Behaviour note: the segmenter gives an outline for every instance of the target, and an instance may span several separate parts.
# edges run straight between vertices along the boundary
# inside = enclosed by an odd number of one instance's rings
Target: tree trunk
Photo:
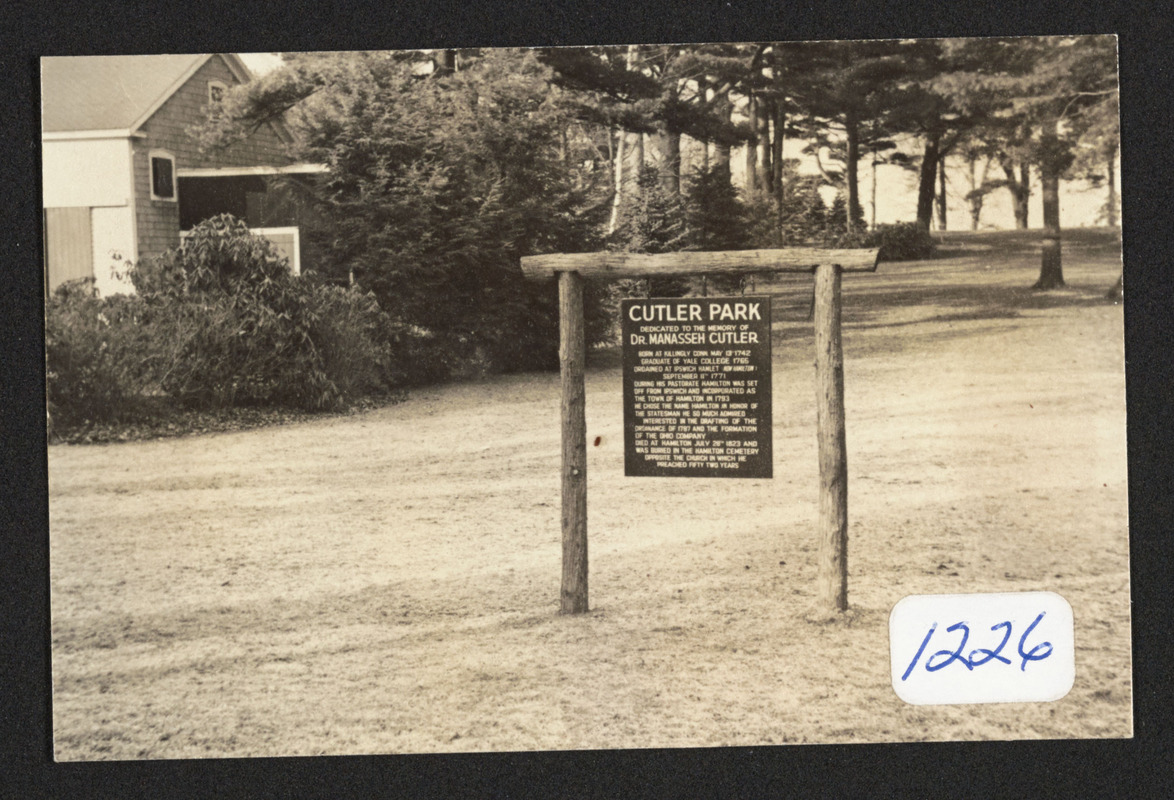
[[[619,227],[628,193],[627,188],[639,177],[639,165],[634,170],[627,164],[633,158],[629,152],[630,141],[634,135],[638,141],[640,134],[629,134],[621,129],[613,129],[609,135],[613,133],[616,137],[616,146],[614,152],[614,182],[612,206],[607,228],[607,235],[613,234]],[[637,45],[629,45],[626,56],[626,68],[631,71],[636,68],[639,54]],[[642,164],[642,148],[639,156],[640,160],[637,164]],[[609,151],[612,144],[609,138]]]
[[[758,146],[755,140],[747,141],[745,156],[745,176],[744,181],[746,194],[753,194],[758,190],[759,184],[757,172]],[[747,95],[747,116],[753,129],[756,128],[757,113],[755,96],[752,92]]]
[[[938,164],[938,182],[939,186],[937,200],[938,226],[939,231],[947,231],[947,200],[946,189],[945,156],[940,156]]]
[[[784,156],[786,112],[781,98],[775,102],[773,121],[774,134],[772,142],[772,157],[773,181],[775,189],[776,209],[776,224],[780,245],[783,240],[784,207],[786,200],[786,193],[784,177]]]
[[[627,181],[634,186],[640,179],[645,162],[644,134],[640,133],[629,134],[629,144],[630,164],[627,170]],[[629,45],[626,64],[629,70],[638,70],[640,61],[639,45]]]
[[[781,202],[784,198],[783,174],[784,170],[784,154],[786,113],[781,97],[773,103],[771,124],[772,128],[772,181],[776,196]]]
[[[972,152],[968,155],[969,175],[969,184],[971,191],[967,198],[970,212],[970,231],[977,231],[979,227],[981,212],[984,201],[984,196],[979,190],[986,180],[986,169],[985,167],[981,182],[976,172],[978,155]],[[989,167],[989,157],[986,165]]]
[[[925,231],[929,231],[932,218],[935,183],[941,135],[937,133],[927,134],[923,157],[919,175],[919,183],[916,221]]]
[[[670,132],[663,137],[664,150],[662,151],[661,178],[662,186],[673,195],[681,195],[681,154],[680,150],[681,140],[681,134]]]
[[[1117,197],[1115,163],[1117,148],[1114,147],[1107,160],[1108,193],[1108,197],[1106,209],[1106,218],[1107,224],[1111,227],[1118,226],[1117,207],[1118,201]]]
[[[617,142],[614,159],[614,181],[612,206],[607,229],[609,235],[615,232],[620,225],[643,166],[643,151],[642,134],[625,132],[621,130],[617,132]]]
[[[761,169],[759,176],[759,186],[773,195],[775,191],[772,155],[772,146],[770,124],[773,101],[765,98],[760,98],[757,104],[755,126],[758,137],[759,162]]]
[[[612,207],[607,229],[608,235],[614,233],[618,227],[623,200],[625,183],[625,146],[626,134],[622,131],[618,131],[616,137],[616,145],[614,155],[614,183]],[[613,134],[609,133],[609,137]]]
[[[846,179],[848,189],[846,215],[846,229],[848,233],[855,233],[857,225],[857,211],[860,207],[858,179],[859,143],[859,127],[854,115],[850,112],[846,117],[847,150]]]
[[[1039,289],[1049,289],[1063,287],[1065,283],[1063,278],[1061,254],[1061,233],[1059,220],[1058,175],[1045,175],[1040,178],[1043,203],[1044,233],[1042,252],[1040,277],[1032,288]]]
[[[1007,159],[1003,164],[1003,169],[1008,181],[1008,188],[1012,194],[1014,216],[1017,229],[1024,230],[1028,228],[1028,206],[1030,195],[1030,173],[1028,164],[1021,162],[1019,166],[1020,174],[1016,174],[1014,163]]]
[[[728,167],[730,162],[730,144],[714,143],[713,166],[716,167],[724,166]],[[729,98],[729,93],[727,91],[722,93],[720,100],[715,99],[715,104],[722,110],[721,113],[727,121],[730,119],[733,113],[733,105]]]
[[[714,148],[712,164],[715,168],[721,166],[729,166],[730,160],[730,146],[725,144],[715,143]]]
[[[1029,164],[1025,162],[1020,164],[1019,192],[1016,197],[1015,210],[1017,227],[1024,230],[1029,229],[1029,203],[1031,192],[1031,177]]]
[[[876,152],[874,149],[871,154],[871,191],[870,214],[870,229],[875,231],[877,226],[876,217],[877,187],[877,161]]]
[[[698,100],[702,106],[707,105],[709,100],[709,82],[706,76],[703,75],[697,79],[698,93]],[[699,142],[701,146],[701,164],[703,172],[708,172],[710,167],[709,141],[703,140]]]
[[[1043,290],[1065,286],[1062,269],[1060,216],[1059,199],[1060,159],[1057,154],[1058,146],[1058,138],[1054,132],[1056,124],[1052,123],[1052,130],[1045,134],[1040,148],[1044,154],[1039,160],[1041,179],[1042,206],[1044,229],[1040,276],[1033,288]]]

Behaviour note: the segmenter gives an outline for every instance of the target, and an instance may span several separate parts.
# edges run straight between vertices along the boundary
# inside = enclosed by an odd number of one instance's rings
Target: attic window
[[[155,200],[176,201],[175,163],[175,156],[163,151],[151,151],[149,155],[150,166],[151,198]]]
[[[214,108],[218,106],[222,103],[228,87],[225,83],[218,81],[208,81],[208,103],[210,108]]]

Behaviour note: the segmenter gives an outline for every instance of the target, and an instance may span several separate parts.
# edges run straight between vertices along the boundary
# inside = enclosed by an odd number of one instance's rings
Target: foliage
[[[731,183],[728,163],[720,163],[707,170],[694,170],[687,180],[688,190],[685,200],[685,222],[690,231],[690,248],[699,251],[739,250],[753,248],[753,242],[750,215],[738,192]],[[740,292],[744,284],[743,276],[736,274],[710,274],[701,280],[701,294],[729,295]],[[693,280],[695,291],[698,280]]]
[[[751,244],[747,212],[737,190],[731,183],[729,164],[719,164],[708,170],[696,169],[688,178],[688,190],[684,211],[685,222],[690,232],[690,249],[705,251],[738,250],[748,248]]]
[[[647,166],[640,175],[636,196],[611,242],[611,248],[625,252],[653,254],[680,251],[711,251],[747,249],[753,245],[752,219],[738,192],[731,184],[728,164],[719,164],[708,170],[694,170],[687,178],[687,194],[681,195],[666,188],[655,169]],[[705,279],[665,278],[648,279],[645,287],[627,286],[628,293],[642,290],[653,296],[674,297],[690,293],[738,291],[742,283],[738,276],[712,275]]]
[[[821,171],[830,184],[846,195],[846,204],[854,210],[859,203],[858,162],[863,153],[892,150],[891,133],[923,127],[924,118],[936,115],[942,103],[922,90],[919,83],[939,67],[940,44],[932,40],[878,40],[874,41],[772,42],[769,59],[773,92],[785,98],[794,106],[797,133],[809,143]],[[842,170],[827,172],[819,158],[819,152],[825,149],[842,163]],[[851,230],[862,230],[855,216],[844,220]]]
[[[830,231],[863,231],[865,227],[863,210],[859,204],[855,204],[852,217],[852,222],[850,226],[847,216],[847,203],[842,193],[837,193],[828,215],[827,224]]]
[[[1106,220],[1116,221],[1115,174],[1119,135],[1115,41],[1104,35],[939,40],[906,40],[286,54],[283,67],[232,91],[198,136],[206,147],[219,147],[280,116],[297,134],[291,157],[328,166],[328,173],[308,179],[316,213],[302,223],[302,237],[321,253],[320,274],[354,277],[352,289],[327,286],[310,276],[293,279],[284,258],[240,221],[224,215],[197,226],[181,247],[128,270],[138,296],[97,298],[91,286],[66,285],[46,305],[49,403],[56,422],[73,426],[131,419],[166,396],[200,410],[264,405],[316,409],[338,408],[401,386],[488,372],[549,367],[557,362],[557,287],[524,280],[518,262],[527,255],[612,249],[643,253],[819,245],[880,247],[882,260],[926,258],[935,244],[927,232],[939,162],[949,156],[970,164],[968,200],[975,225],[988,192],[1010,189],[1023,227],[1034,171],[1044,192],[1045,225],[1059,227],[1058,180],[1080,178],[1108,188]],[[919,169],[918,221],[864,231],[856,165],[863,158]],[[587,341],[603,342],[614,322],[615,299],[626,291],[674,294],[739,291],[737,275],[586,286]],[[730,147],[747,143],[744,195],[731,182]],[[804,176],[784,152],[797,140],[820,174]],[[1058,255],[1041,270],[1041,288],[1063,284]],[[819,193],[827,186],[839,193],[829,209]]]
[[[865,239],[864,247],[879,247],[879,259],[883,261],[899,261],[916,260],[932,258],[936,249],[936,241],[926,230],[917,223],[908,222],[888,225],[879,225],[876,230],[869,232]]]
[[[161,390],[192,408],[220,408],[238,405],[275,404],[309,410],[336,409],[364,394],[378,393],[407,379],[406,371],[391,359],[393,338],[398,332],[369,294],[319,284],[311,278],[295,278],[268,241],[251,233],[241,221],[224,214],[196,226],[181,247],[132,268],[130,276],[148,311],[143,321],[156,339],[156,378]]]
[[[302,115],[303,158],[331,166],[316,193],[329,228],[326,257],[342,272],[352,271],[358,284],[375,295],[383,311],[398,324],[423,333],[420,341],[437,359],[435,378],[482,368],[501,372],[557,364],[557,295],[553,287],[524,280],[519,260],[526,255],[596,249],[601,210],[593,205],[591,181],[560,156],[559,147],[567,120],[549,97],[548,72],[529,51],[489,50],[460,64],[459,70],[421,77],[411,64],[364,53],[304,56],[287,71],[287,84],[274,83],[268,101],[288,100],[288,92],[311,86]]]
[[[419,334],[406,345],[435,361],[426,371],[437,379],[478,370],[524,369],[554,364],[557,320],[554,289],[522,280],[516,264],[523,255],[614,248],[642,252],[847,241],[843,228],[863,231],[855,169],[859,158],[880,154],[889,162],[910,162],[896,147],[912,141],[922,152],[918,218],[928,228],[937,161],[967,146],[1008,175],[1006,181],[982,180],[971,186],[972,213],[979,213],[982,194],[1006,185],[1026,197],[1028,163],[1065,167],[1065,147],[1080,142],[1072,172],[1091,173],[1115,154],[1115,65],[1109,37],[1020,37],[1005,39],[679,45],[390,53],[288,54],[285,66],[230,98],[216,124],[246,126],[287,111],[302,141],[297,158],[329,165],[330,173],[318,188],[329,271],[354,275],[394,323]],[[757,198],[753,187],[740,199],[729,184],[729,147],[743,141],[758,145],[771,157],[766,183],[774,208]],[[812,146],[825,184],[843,192],[845,200],[829,212],[813,186],[782,159],[783,144],[798,136]],[[679,157],[700,142],[724,173],[690,177]],[[602,292],[588,292],[588,331],[604,329]],[[889,250],[908,254],[928,247],[927,240],[903,231]],[[1052,148],[1039,121],[1058,113],[1066,123]],[[652,152],[659,186],[653,186],[645,164],[631,165],[647,157]],[[617,216],[605,226],[612,199]]]
[[[726,148],[754,138],[748,127],[730,120],[729,93],[744,78],[747,45],[712,44],[708,45],[638,45],[583,48],[545,48],[537,51],[539,60],[550,68],[552,84],[565,92],[559,99],[568,116],[583,122],[631,133],[649,134],[665,150],[656,169],[666,188],[679,195],[683,170],[678,153],[681,134]]]
[[[133,285],[153,311],[149,323],[166,348],[159,376],[161,390],[189,406],[203,408],[279,401],[302,407],[330,407],[336,400],[319,366],[307,357],[312,350],[305,310],[287,265],[266,240],[251,233],[243,222],[226,214],[197,225],[180,247],[140,263],[129,271]]]
[[[338,409],[366,394],[382,393],[393,385],[395,376],[384,337],[382,316],[370,298],[342,288],[304,283],[286,297],[283,309],[245,303],[230,295],[211,296],[198,301],[173,299],[163,300],[156,309],[153,329],[169,343],[159,375],[161,389],[190,408],[219,408],[254,405],[278,405],[308,410]]]
[[[691,249],[693,233],[686,217],[686,206],[684,200],[677,194],[665,189],[659,180],[656,168],[645,166],[637,180],[637,192],[632,205],[625,216],[612,241],[613,249],[631,253],[656,254]]]
[[[340,398],[350,401],[365,396],[385,393],[391,386],[409,383],[411,367],[400,358],[392,358],[404,349],[393,346],[411,340],[409,332],[393,326],[371,294],[348,288],[307,282],[304,287],[303,301],[307,309],[312,309],[308,331],[326,379],[335,389]]]
[[[153,338],[149,329],[138,324],[145,311],[141,298],[122,296],[98,298],[91,280],[69,282],[58,288],[46,303],[46,366],[49,413],[54,425],[67,428],[99,422],[124,421],[135,418],[142,409],[144,392],[151,384]]]
[[[191,230],[179,248],[168,251],[160,256],[142,261],[128,272],[137,292],[144,296],[184,297],[207,294],[247,292],[272,295],[291,286],[289,265],[267,239],[252,234],[244,221],[227,214],[223,214],[204,221]]]
[[[870,231],[846,231],[842,229],[828,231],[820,243],[824,246],[832,248],[878,248],[878,261],[906,261],[932,258],[936,252],[936,239],[918,223],[912,222],[891,224],[883,224]]]
[[[686,212],[686,203],[682,197],[664,186],[655,168],[647,166],[639,173],[635,194],[609,244],[612,249],[624,252],[647,254],[658,254],[691,249],[693,235]],[[632,282],[632,286],[624,285],[621,289],[629,294],[638,288],[636,284],[644,283],[644,292],[650,296],[663,297],[678,297],[688,293],[691,282],[685,278],[669,277]]]

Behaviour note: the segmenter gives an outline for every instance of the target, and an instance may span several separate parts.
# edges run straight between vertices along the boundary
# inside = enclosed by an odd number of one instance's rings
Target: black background
[[[1171,268],[1170,95],[1174,17],[1155,3],[1112,3],[877,0],[873,2],[698,2],[694,0],[446,3],[316,1],[151,3],[140,0],[43,1],[5,5],[0,15],[3,127],[0,193],[5,225],[0,241],[0,317],[4,346],[0,380],[0,719],[4,734],[0,760],[0,797],[521,797],[711,797],[1168,796],[1172,775],[1170,597],[1174,583],[1171,454]],[[1123,127],[1122,157],[1133,614],[1135,736],[1132,740],[846,745],[712,749],[54,764],[51,757],[48,609],[48,553],[44,415],[37,60],[41,55],[386,48],[1039,34],[1120,33]]]

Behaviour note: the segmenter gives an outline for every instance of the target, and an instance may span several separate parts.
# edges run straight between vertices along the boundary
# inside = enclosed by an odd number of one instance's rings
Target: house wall
[[[86,207],[46,208],[44,213],[46,261],[46,289],[51,292],[66,281],[89,277],[93,274],[91,243],[91,218],[90,209]]]
[[[208,81],[218,81],[231,87],[240,83],[221,56],[213,56],[177,91],[173,94],[139,130],[140,135],[133,140],[133,168],[139,259],[154,256],[178,245],[180,228],[178,201],[151,199],[149,155],[152,150],[163,150],[175,157],[175,169],[187,168],[241,166],[269,166],[289,163],[282,141],[271,127],[265,126],[246,139],[212,153],[201,153],[193,129],[207,119]]]
[[[42,141],[42,200],[46,213],[46,288],[50,291],[69,279],[92,276],[101,294],[131,291],[129,282],[119,277],[127,262],[137,259],[131,176],[131,149],[126,138]]]
[[[43,208],[113,206],[125,206],[129,204],[132,192],[130,177],[130,152],[126,138],[86,139],[42,142]]]
[[[133,212],[129,206],[119,207],[96,207],[91,210],[92,261],[95,286],[102,296],[118,293],[130,293],[134,291],[133,286],[125,274],[128,263],[135,260],[134,250],[128,248],[128,243],[133,243],[135,234]]]

